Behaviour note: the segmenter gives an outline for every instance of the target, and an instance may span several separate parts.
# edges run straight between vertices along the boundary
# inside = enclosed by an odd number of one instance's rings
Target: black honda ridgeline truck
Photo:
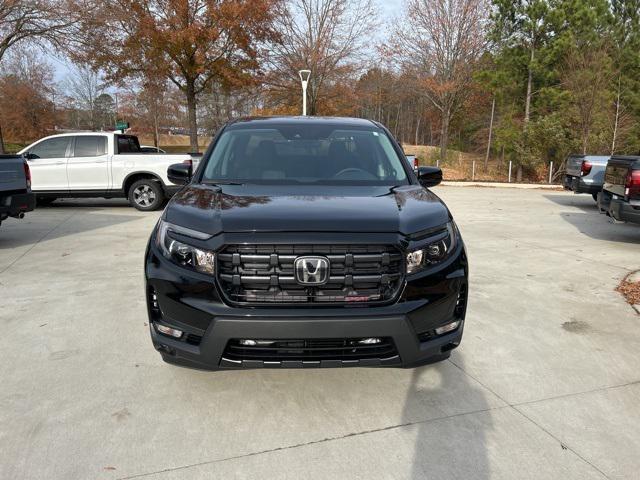
[[[150,332],[154,346],[168,363],[211,370],[265,367],[284,368],[368,366],[413,367],[446,359],[462,339],[468,290],[468,268],[465,248],[456,224],[444,203],[426,188],[439,184],[443,173],[435,167],[421,167],[414,173],[402,150],[386,128],[375,122],[359,119],[306,117],[247,118],[230,122],[216,135],[194,174],[187,163],[169,167],[169,179],[187,185],[172,198],[151,235],[146,254],[145,273]]]

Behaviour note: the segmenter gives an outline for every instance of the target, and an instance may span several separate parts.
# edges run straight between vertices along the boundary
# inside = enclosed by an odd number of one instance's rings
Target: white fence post
[[[553,165],[553,161],[550,162],[549,173],[549,182],[547,183],[551,184],[552,183]]]
[[[475,159],[472,163],[472,181],[475,181],[475,174],[476,166],[476,162]]]
[[[508,178],[508,182],[511,183],[512,165],[512,161],[509,161]]]

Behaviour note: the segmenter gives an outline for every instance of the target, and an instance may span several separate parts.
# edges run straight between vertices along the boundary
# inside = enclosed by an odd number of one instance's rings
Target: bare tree
[[[461,108],[468,93],[478,59],[486,49],[485,30],[489,10],[486,0],[408,0],[406,8],[407,25],[402,26],[396,33],[397,43],[396,47],[401,54],[403,63],[414,71],[421,81],[420,86],[426,97],[439,111],[441,118],[440,157],[443,161],[446,157],[451,119]]]
[[[85,117],[86,125],[94,131],[98,126],[96,111],[97,109],[96,100],[104,93],[106,85],[102,82],[100,74],[85,66],[77,66],[73,72],[67,77],[65,86],[69,95],[74,102],[77,109],[83,113]]]
[[[297,105],[300,101],[300,92],[298,70],[307,69],[312,71],[308,89],[308,106],[311,116],[318,113],[320,100],[327,91],[325,87],[342,81],[360,67],[360,63],[377,27],[376,9],[372,0],[291,0],[278,18],[276,27],[281,35],[281,41],[273,47],[266,60],[270,71],[267,79],[272,99],[277,104],[290,106]]]

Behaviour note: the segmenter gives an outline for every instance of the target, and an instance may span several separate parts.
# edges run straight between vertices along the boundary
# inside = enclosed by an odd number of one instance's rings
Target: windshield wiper
[[[398,185],[394,185],[390,187],[389,186],[388,192],[387,192],[383,194],[377,196],[379,197],[386,196],[390,194],[394,194],[396,189],[406,185],[400,184]]]

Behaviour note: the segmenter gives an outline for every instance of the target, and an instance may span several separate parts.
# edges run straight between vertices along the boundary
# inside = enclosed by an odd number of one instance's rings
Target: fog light
[[[175,338],[179,338],[182,336],[183,332],[179,330],[172,328],[159,324],[155,324],[157,330],[161,333]]]
[[[450,332],[456,329],[457,329],[460,324],[460,320],[453,322],[442,326],[435,329],[436,334],[439,335]]]
[[[358,341],[359,344],[371,345],[381,343],[382,340],[379,338],[372,337],[370,338],[365,338]]]

